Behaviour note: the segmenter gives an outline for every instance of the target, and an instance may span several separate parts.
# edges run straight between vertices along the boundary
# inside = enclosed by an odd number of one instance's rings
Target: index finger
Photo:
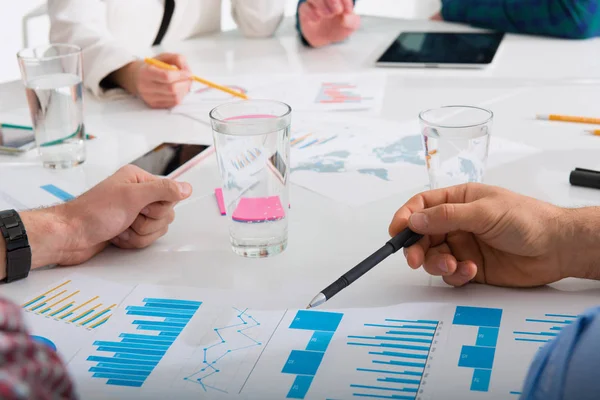
[[[342,0],[342,4],[344,9],[344,13],[352,13],[354,9],[354,4],[353,0]]]
[[[149,77],[153,82],[162,83],[173,83],[190,79],[190,72],[183,70],[177,70],[179,71],[162,69],[152,65],[148,66]]]
[[[395,214],[389,228],[389,232],[391,236],[398,234],[401,230],[407,227],[409,218],[414,213],[429,208],[443,204],[450,203],[466,203],[469,198],[469,191],[474,188],[472,184],[464,184],[456,186],[428,191],[417,194],[407,201]]]

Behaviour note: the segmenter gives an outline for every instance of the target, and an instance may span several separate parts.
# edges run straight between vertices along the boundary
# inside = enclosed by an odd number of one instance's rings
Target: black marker
[[[416,233],[407,228],[388,241],[385,245],[346,273],[316,296],[311,301],[307,308],[314,308],[324,303],[351,284],[381,262],[389,256],[404,247],[410,247],[424,236]]]
[[[570,181],[571,185],[584,187],[595,188],[600,189],[600,172],[592,170],[577,168],[571,172],[570,177]]]

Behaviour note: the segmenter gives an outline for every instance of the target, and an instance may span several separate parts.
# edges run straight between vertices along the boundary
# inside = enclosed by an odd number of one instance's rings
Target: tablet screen
[[[209,146],[197,144],[167,143],[163,143],[131,163],[155,175],[163,176],[167,176],[181,167],[187,162],[202,152],[206,150]]]
[[[460,33],[440,32],[404,32],[397,38],[379,59],[377,63],[415,63],[456,64],[487,64],[491,63],[504,35],[503,33]]]

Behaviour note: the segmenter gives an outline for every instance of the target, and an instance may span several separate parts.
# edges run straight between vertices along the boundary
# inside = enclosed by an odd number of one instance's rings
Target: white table
[[[393,214],[417,189],[409,189],[393,197],[363,207],[351,208],[294,185],[291,189],[293,207],[290,216],[289,248],[282,254],[268,259],[244,259],[233,254],[229,247],[226,220],[218,214],[212,192],[219,184],[215,162],[211,159],[183,176],[194,185],[193,199],[177,208],[177,218],[167,235],[147,250],[127,251],[111,248],[84,265],[76,268],[56,268],[32,273],[27,280],[0,287],[0,294],[15,298],[60,279],[74,271],[125,283],[153,283],[227,289],[257,294],[271,293],[269,306],[300,308],[316,293],[387,240],[387,228]],[[599,40],[571,41],[508,35],[503,42],[495,64],[487,70],[390,69],[382,118],[404,120],[415,118],[419,110],[445,104],[485,105],[495,112],[494,135],[540,148],[542,153],[489,171],[485,181],[563,205],[600,204],[600,191],[570,187],[567,174],[575,167],[600,168],[600,138],[582,134],[583,126],[535,121],[534,114],[551,112],[595,115],[600,82]],[[231,32],[193,40],[163,49],[185,54],[200,75],[352,72],[372,69],[375,56],[402,30],[469,30],[462,26],[426,21],[404,21],[365,17],[362,30],[345,43],[318,50],[302,48],[289,20],[274,39],[240,41],[239,33]],[[86,122],[88,130],[100,137],[88,145],[89,158],[82,168],[89,184],[93,184],[163,140],[184,140],[210,143],[211,135],[207,125],[163,111],[147,110],[136,98],[105,104],[88,95],[86,99]],[[474,285],[464,290],[446,289],[440,279],[432,279],[421,270],[411,271],[401,255],[389,259],[326,306],[344,307],[392,304],[402,301],[455,298],[460,301],[475,301],[480,296],[516,292]],[[27,110],[20,81],[0,85],[0,118],[26,117]],[[589,291],[596,296],[600,291],[600,283],[567,279],[541,291]],[[0,181],[11,178],[8,172],[15,164],[38,162],[31,154],[21,159],[0,156]]]

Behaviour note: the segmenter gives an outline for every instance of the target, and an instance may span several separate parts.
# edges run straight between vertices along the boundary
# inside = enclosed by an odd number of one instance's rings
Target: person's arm
[[[246,37],[259,38],[272,36],[280,24],[283,18],[285,7],[285,2],[280,0],[264,0],[258,1],[236,0],[231,0],[231,10],[232,16],[238,27]]]
[[[82,50],[84,85],[92,91],[95,95],[100,96],[106,94],[106,89],[123,86],[117,82],[107,79],[111,73],[135,62],[136,58],[132,53],[118,43],[112,36],[107,26],[107,9],[106,2],[101,0],[48,0],[48,11],[51,23],[50,34],[50,42],[55,43],[68,43],[78,45]],[[105,83],[106,87],[101,87],[101,82]]]
[[[67,370],[57,353],[44,344],[34,341],[27,331],[22,316],[20,307],[0,298],[0,398],[8,400],[51,399],[61,399],[68,400],[77,398],[73,384],[68,375]]]
[[[551,36],[576,39],[587,38],[600,35],[600,2],[596,0],[459,0],[442,0],[442,6],[441,15],[445,21],[468,23],[476,26],[500,31]]]

